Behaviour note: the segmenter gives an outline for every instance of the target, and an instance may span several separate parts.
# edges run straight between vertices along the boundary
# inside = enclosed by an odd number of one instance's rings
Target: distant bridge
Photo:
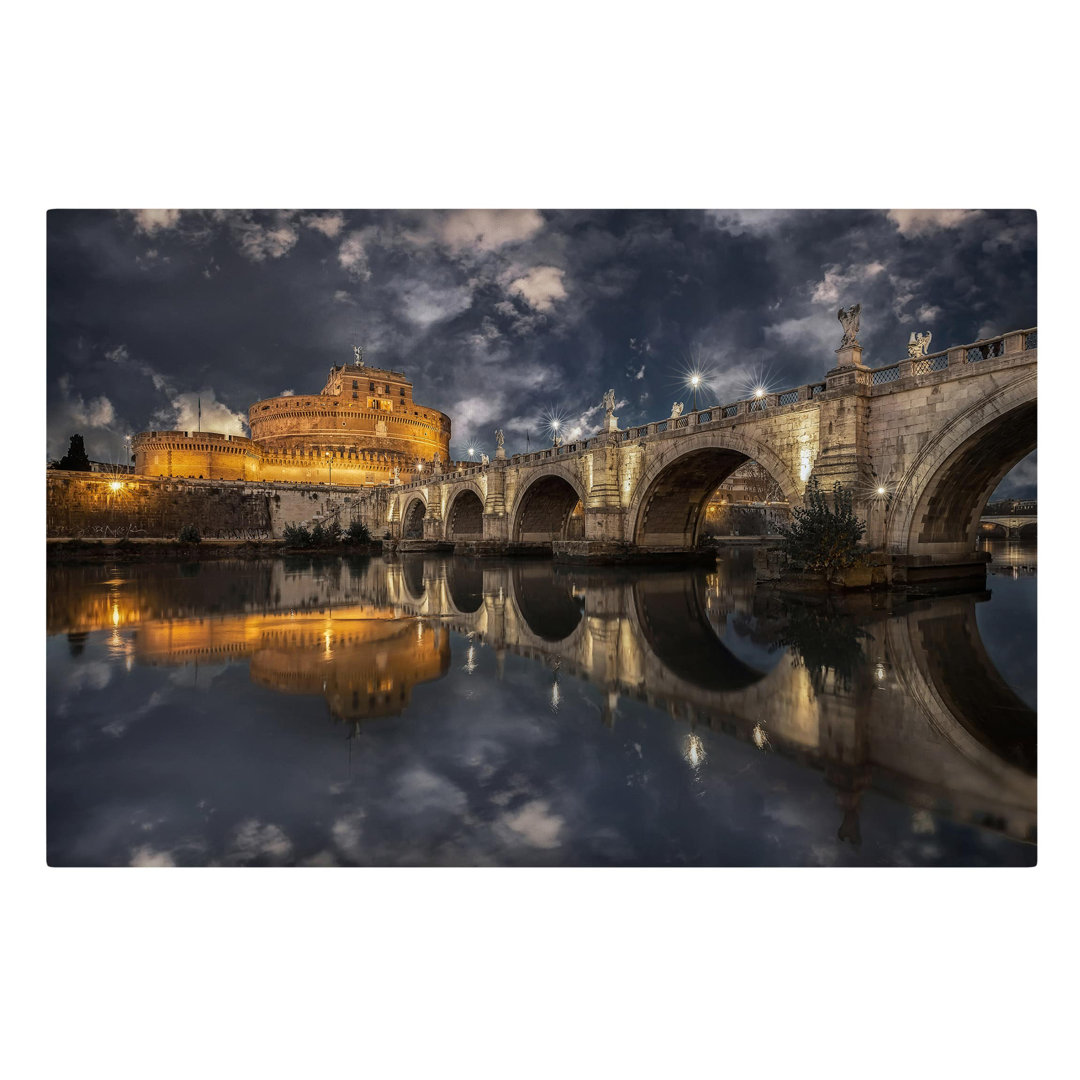
[[[1019,539],[1025,536],[1033,536],[1037,525],[1037,505],[1035,502],[1015,503],[1009,513],[992,512],[984,513],[979,520],[983,535],[1000,535],[999,530],[1004,530],[1006,537],[1010,539]]]
[[[836,481],[855,491],[857,512],[868,521],[867,539],[873,549],[891,554],[894,580],[983,572],[976,549],[983,507],[1008,470],[1036,447],[1037,331],[1032,328],[876,368],[864,367],[860,345],[843,347],[823,381],[620,430],[616,426],[588,439],[508,458],[500,450],[490,464],[464,465],[364,494],[362,514],[377,535],[450,541],[463,551],[546,551],[567,557],[604,558],[692,551],[701,537],[707,502],[719,484],[746,460],[754,460],[768,472],[790,505],[800,505],[812,477],[828,492]]]

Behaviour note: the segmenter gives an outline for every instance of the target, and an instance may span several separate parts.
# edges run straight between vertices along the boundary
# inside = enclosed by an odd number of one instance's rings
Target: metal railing
[[[777,400],[777,404],[782,406],[798,402],[799,393],[798,389],[792,389],[779,394]]]
[[[871,370],[871,385],[876,386],[892,382],[900,379],[900,366],[897,364],[892,366]]]
[[[926,374],[937,371],[948,369],[948,352],[941,353],[916,359],[913,363],[913,374],[918,375]]]
[[[1004,338],[999,338],[967,347],[965,357],[966,363],[973,363],[988,359],[996,358],[1004,355],[1005,347]]]

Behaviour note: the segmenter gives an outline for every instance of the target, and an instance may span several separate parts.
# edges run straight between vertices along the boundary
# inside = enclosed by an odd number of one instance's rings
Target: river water
[[[1025,865],[1035,864],[1036,554],[1034,546],[990,541],[993,560],[985,591],[937,598],[853,597],[841,604],[786,599],[757,581],[752,549],[724,548],[714,569],[659,571],[558,567],[545,560],[496,561],[416,556],[49,567],[47,628],[48,861],[52,865]]]

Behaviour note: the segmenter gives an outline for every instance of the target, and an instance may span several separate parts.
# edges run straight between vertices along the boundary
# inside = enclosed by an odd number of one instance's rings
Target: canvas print
[[[55,210],[48,213],[47,550],[47,856],[52,867],[291,866],[1033,866],[1036,850],[1037,313],[1035,212],[1028,210],[141,210]]]

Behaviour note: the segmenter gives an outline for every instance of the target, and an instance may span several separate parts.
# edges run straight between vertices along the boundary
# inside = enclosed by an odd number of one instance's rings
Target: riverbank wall
[[[365,489],[305,483],[222,481],[81,473],[49,469],[47,476],[46,513],[46,537],[53,538],[111,539],[176,538],[185,525],[193,525],[204,540],[264,541],[282,538],[286,524],[307,524],[335,518],[345,529],[354,520],[361,520]]]

